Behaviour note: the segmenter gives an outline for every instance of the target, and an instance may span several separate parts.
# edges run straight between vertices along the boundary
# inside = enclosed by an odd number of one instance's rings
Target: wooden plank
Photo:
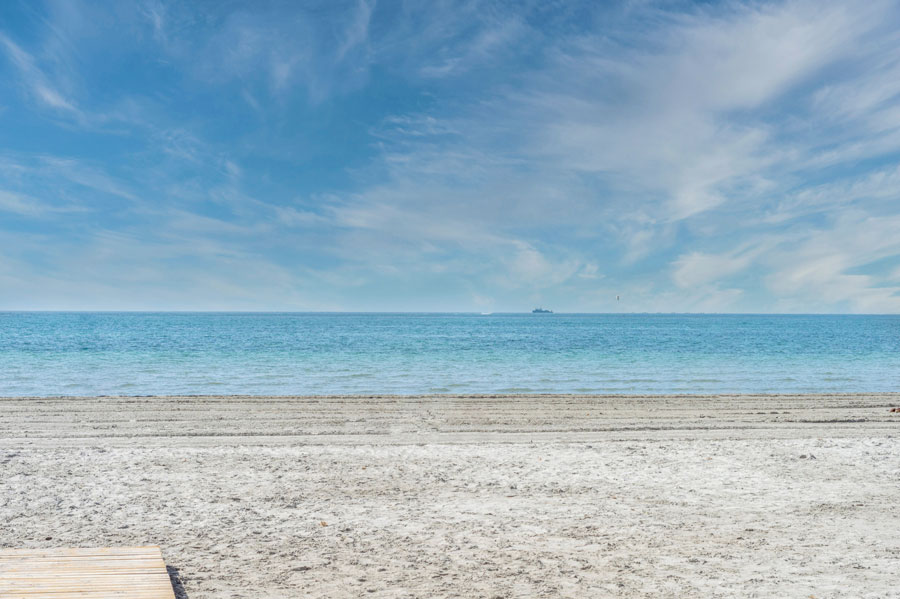
[[[174,593],[159,546],[106,548],[12,549],[0,549],[0,598],[10,599],[174,599]]]
[[[30,556],[69,557],[106,555],[113,556],[144,555],[156,556],[162,559],[157,546],[153,545],[148,545],[141,547],[93,547],[89,548],[77,547],[61,547],[57,549],[0,549],[0,559],[7,557]]]

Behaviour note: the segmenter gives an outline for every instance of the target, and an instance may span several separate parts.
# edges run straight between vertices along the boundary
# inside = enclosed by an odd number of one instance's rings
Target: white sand
[[[37,547],[157,544],[182,581],[179,597],[393,597],[900,597],[900,415],[887,410],[900,404],[899,395],[657,398],[589,397],[252,398],[0,399],[0,547]]]

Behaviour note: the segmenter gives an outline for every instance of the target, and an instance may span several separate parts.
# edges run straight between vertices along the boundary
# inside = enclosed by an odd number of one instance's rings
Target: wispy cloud
[[[34,57],[19,46],[0,31],[0,44],[3,48],[9,60],[14,64],[18,71],[22,85],[31,98],[47,108],[74,118],[79,121],[84,121],[85,117],[79,108],[56,88],[46,75],[37,65]]]
[[[447,224],[446,207],[466,222],[488,223],[487,230],[523,235],[522,244],[536,231],[546,246],[548,225],[560,222],[565,235],[592,238],[593,249],[629,265],[661,252],[679,251],[690,238],[716,238],[731,229],[739,233],[738,249],[716,254],[692,249],[676,258],[672,281],[682,289],[704,286],[709,293],[725,278],[739,285],[747,269],[772,252],[776,244],[751,240],[762,233],[754,209],[780,215],[782,224],[861,200],[871,209],[893,210],[884,203],[898,197],[890,187],[891,170],[861,174],[857,168],[848,179],[816,187],[796,186],[822,148],[843,142],[843,135],[823,128],[816,138],[798,124],[839,118],[839,111],[825,106],[818,78],[848,61],[867,61],[871,53],[893,42],[889,34],[877,41],[891,6],[875,2],[859,12],[841,4],[793,3],[705,8],[688,15],[656,11],[651,25],[622,46],[611,36],[584,34],[555,40],[540,67],[490,87],[477,105],[465,113],[397,115],[377,132],[389,143],[382,157],[392,182],[365,196],[385,211],[397,206]],[[717,289],[718,306],[743,300],[740,289]],[[888,68],[863,75],[874,91],[880,79],[890,79]],[[889,88],[868,95],[888,102],[896,94]],[[685,296],[669,297],[669,301],[701,305]],[[423,227],[423,238],[440,239]],[[879,152],[891,152],[895,146],[884,145]],[[557,272],[573,272],[559,264]],[[564,238],[559,247],[573,245]]]
[[[88,298],[102,292],[123,307],[137,307],[148,296],[169,307],[337,307],[352,309],[517,309],[537,301],[564,310],[900,311],[896,230],[900,230],[900,77],[899,11],[893,2],[846,3],[802,0],[712,3],[500,3],[475,0],[442,0],[426,4],[359,1],[248,4],[136,0],[117,4],[50,3],[25,11],[13,5],[0,33],[0,71],[13,83],[0,116],[5,135],[0,164],[0,250],[5,266],[0,305],[21,307],[38,288]],[[81,283],[67,269],[86,272]]]
[[[743,247],[722,254],[708,253],[694,251],[679,257],[675,262],[672,275],[673,279],[678,286],[684,288],[692,288],[712,282],[717,282],[741,272],[751,265],[756,258],[766,249],[765,245],[758,245],[754,247]]]
[[[853,270],[886,258],[900,261],[900,238],[897,234],[900,226],[900,215],[874,217],[853,210],[837,218],[832,228],[813,231],[800,241],[771,256],[773,271],[767,278],[767,284],[777,295],[791,299],[784,303],[793,304],[796,308],[802,305],[822,311],[838,305],[855,312],[900,312],[900,286],[883,284],[890,278],[883,275],[854,273]]]
[[[46,212],[47,208],[38,200],[34,198],[20,194],[0,189],[0,211],[3,211],[24,216],[38,216]]]

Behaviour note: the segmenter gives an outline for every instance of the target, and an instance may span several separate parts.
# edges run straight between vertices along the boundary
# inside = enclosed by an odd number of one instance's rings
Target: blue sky
[[[427,311],[523,311],[540,304],[563,311],[900,313],[900,9],[895,2],[386,2],[167,2],[159,0],[102,2],[9,0],[0,4],[0,309],[173,309]]]

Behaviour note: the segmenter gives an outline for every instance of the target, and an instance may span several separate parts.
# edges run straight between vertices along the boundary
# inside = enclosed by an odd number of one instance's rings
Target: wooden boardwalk
[[[125,599],[174,599],[174,593],[159,546],[84,549],[80,548],[46,549],[0,549],[0,599]]]

